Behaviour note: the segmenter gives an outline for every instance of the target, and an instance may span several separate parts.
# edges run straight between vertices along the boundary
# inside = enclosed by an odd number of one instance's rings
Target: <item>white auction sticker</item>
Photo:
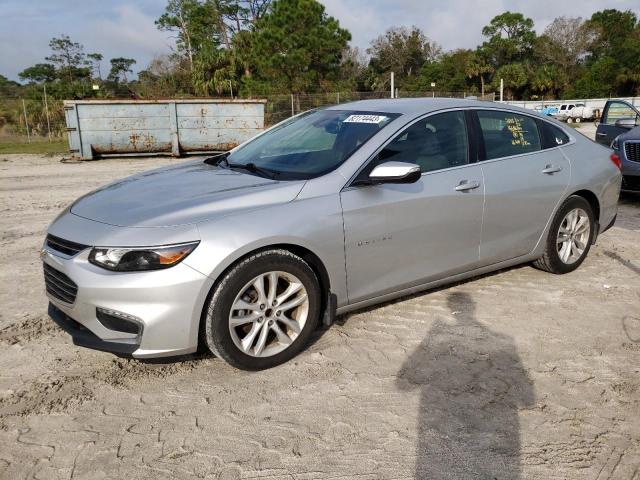
[[[351,115],[344,120],[343,123],[363,123],[378,124],[382,122],[389,117],[378,115],[368,115],[358,114],[356,115]]]

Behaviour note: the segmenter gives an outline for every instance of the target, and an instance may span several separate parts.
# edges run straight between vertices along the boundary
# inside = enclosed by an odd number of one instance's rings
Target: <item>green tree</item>
[[[429,40],[420,28],[415,26],[411,28],[403,27],[392,27],[385,34],[378,37],[371,42],[371,46],[366,51],[371,56],[369,67],[375,75],[374,89],[386,89],[390,78],[390,72],[394,72],[399,85],[410,88],[417,82],[421,69],[426,62],[435,62],[442,51],[439,45]]]
[[[164,12],[155,23],[160,30],[173,32],[177,33],[176,47],[188,60],[189,68],[193,69],[194,57],[203,46],[208,48],[213,44],[218,44],[221,33],[219,29],[220,16],[214,2],[210,1],[202,2],[198,0],[169,0]]]
[[[109,79],[117,83],[121,81],[127,84],[127,73],[134,73],[131,69],[132,65],[136,63],[135,59],[120,57],[110,59],[111,67],[109,75]]]
[[[76,79],[87,75],[87,71],[84,67],[86,59],[83,46],[79,43],[72,41],[68,35],[62,35],[61,36],[52,38],[48,45],[52,51],[51,55],[44,59],[54,64],[60,78],[66,77],[70,83]]]
[[[482,29],[482,34],[489,39],[483,44],[483,48],[489,55],[494,66],[498,67],[510,63],[523,61],[530,56],[536,37],[533,20],[525,17],[520,13],[510,12],[508,11],[494,17],[489,24]]]
[[[466,66],[465,72],[469,79],[479,78],[481,89],[481,95],[485,95],[485,85],[487,80],[487,76],[495,72],[494,68],[488,61],[487,57],[481,49],[477,49],[471,56]]]
[[[614,91],[619,95],[634,95],[640,92],[640,24],[634,12],[608,9],[593,14],[588,23],[592,27],[598,32],[598,38],[591,48],[591,54],[587,62],[588,72],[585,76],[584,87],[590,86],[590,92]],[[596,75],[603,75],[602,80],[608,83],[599,87],[596,83]],[[602,71],[605,65],[611,66],[611,71]]]
[[[615,57],[626,50],[625,45],[636,29],[637,17],[632,11],[621,11],[614,9],[606,9],[606,10],[595,12],[587,23],[598,31],[598,41],[593,44],[592,53],[596,59],[604,55]]]
[[[271,10],[257,22],[253,40],[252,57],[260,76],[274,87],[281,85],[289,92],[298,93],[321,88],[323,82],[332,81],[337,77],[343,53],[351,37],[349,32],[341,27],[336,19],[327,15],[323,6],[315,0],[275,0],[271,6]]]
[[[466,72],[473,57],[473,51],[465,49],[459,49],[454,51],[445,53],[441,55],[434,61],[427,61],[421,71],[421,81],[418,87],[424,90],[431,89],[431,81],[436,83],[436,90],[448,92],[460,92],[469,89],[469,79]]]
[[[14,81],[10,80],[6,77],[0,74],[0,96],[12,97],[17,96],[18,91],[23,87],[20,84]]]
[[[513,63],[504,65],[497,70],[494,79],[494,83],[493,88],[498,89],[499,87],[500,79],[504,79],[504,85],[506,92],[506,97],[512,99],[516,97],[521,98],[524,88],[528,83],[530,74],[526,65],[519,63]]]
[[[530,78],[529,83],[531,90],[543,96],[554,96],[561,87],[562,81],[562,77],[556,65],[550,64],[542,64],[533,73],[532,77]]]
[[[103,55],[99,53],[91,53],[87,54],[87,58],[91,66],[92,75],[97,79],[102,80],[101,72],[100,63],[103,59]]]
[[[18,75],[21,80],[25,80],[31,83],[40,83],[49,82],[53,81],[56,77],[56,73],[55,68],[52,64],[44,63],[39,63],[25,69],[21,72]]]
[[[542,35],[536,39],[534,56],[536,64],[544,66],[537,69],[536,79],[532,84],[536,84],[535,90],[543,94],[541,87],[553,76],[553,85],[551,89],[555,92],[569,88],[582,73],[584,60],[588,54],[597,37],[595,29],[579,17],[575,18],[558,17],[547,27]]]

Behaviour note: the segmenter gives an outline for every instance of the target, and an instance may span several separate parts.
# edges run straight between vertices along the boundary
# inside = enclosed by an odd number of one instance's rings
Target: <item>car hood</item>
[[[72,214],[88,219],[116,226],[129,227],[153,227],[183,225],[204,221],[235,211],[289,202],[297,196],[305,182],[301,181],[280,182],[195,161],[145,172],[113,182],[78,199],[71,207]]]

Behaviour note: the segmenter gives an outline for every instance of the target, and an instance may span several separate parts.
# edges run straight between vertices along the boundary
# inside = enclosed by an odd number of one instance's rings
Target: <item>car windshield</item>
[[[353,111],[354,110],[315,110],[301,115],[287,121],[242,146],[226,157],[226,164],[231,168],[240,168],[255,174],[285,180],[314,178],[334,170],[375,134],[400,115],[393,113]]]

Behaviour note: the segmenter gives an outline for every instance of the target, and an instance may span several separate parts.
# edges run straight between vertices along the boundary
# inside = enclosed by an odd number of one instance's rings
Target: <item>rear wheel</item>
[[[216,287],[209,301],[201,333],[202,339],[213,353],[237,368],[252,370],[266,369],[287,361],[293,357],[302,349],[312,332],[317,328],[320,315],[320,287],[313,270],[299,257],[285,250],[271,250],[255,254],[242,261],[228,272]]]
[[[576,117],[575,120],[576,123],[581,123],[581,119],[580,117]]]
[[[535,267],[552,273],[561,274],[570,272],[576,269],[585,259],[592,243],[595,228],[594,216],[592,207],[584,198],[577,196],[570,196],[562,205],[557,212],[551,225],[548,235],[544,255],[533,263]]]

